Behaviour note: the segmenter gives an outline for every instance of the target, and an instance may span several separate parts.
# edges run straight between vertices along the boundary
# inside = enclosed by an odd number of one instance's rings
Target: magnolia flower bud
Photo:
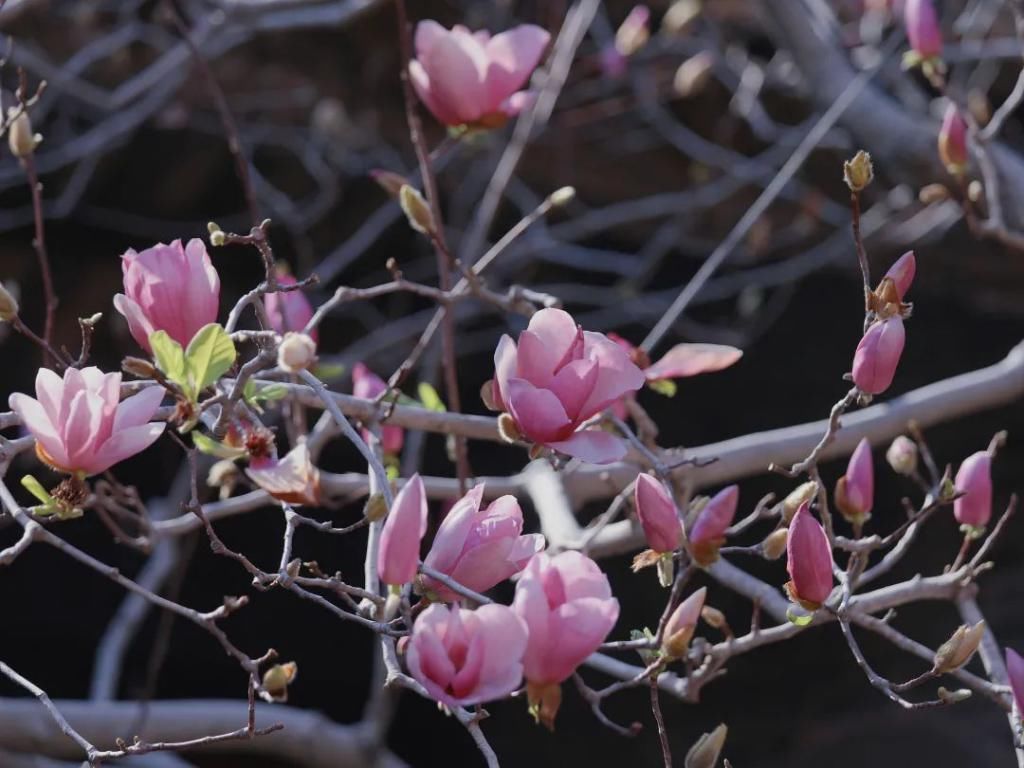
[[[653,551],[660,553],[672,552],[680,547],[682,540],[682,527],[674,501],[661,481],[645,473],[639,473],[634,485],[634,508],[645,535],[648,544]]]
[[[675,0],[663,16],[660,28],[664,34],[684,34],[693,23],[699,18],[701,11],[701,5],[699,0]]]
[[[965,665],[978,649],[985,632],[985,621],[980,621],[972,627],[968,625],[961,625],[946,642],[941,645],[937,650],[934,657],[934,668],[937,673],[946,674],[954,671]]]
[[[8,111],[8,119],[17,113],[8,129],[8,143],[12,154],[19,159],[31,155],[42,138],[33,133],[31,121],[27,111],[22,110],[18,115],[19,107],[11,107]]]
[[[934,7],[931,0],[906,0],[904,13],[907,35],[913,52],[921,59],[925,60],[941,57],[943,46],[942,33]]]
[[[11,321],[17,317],[19,312],[19,305],[15,298],[7,288],[0,282],[0,321]]]
[[[895,375],[905,343],[905,332],[902,319],[897,315],[886,320],[873,323],[862,338],[856,350],[852,368],[853,382],[865,393],[871,395],[880,394],[889,388]]]
[[[954,516],[960,524],[976,529],[985,527],[991,518],[993,490],[991,476],[991,455],[985,450],[973,454],[963,461],[956,475],[955,488],[965,494],[954,501]]]
[[[563,186],[552,193],[548,199],[551,206],[556,207],[560,207],[566,205],[574,199],[576,195],[576,191],[574,187],[570,186]]]
[[[764,539],[761,545],[762,554],[766,559],[775,560],[779,558],[786,550],[788,535],[788,529],[784,528],[779,528]]]
[[[955,176],[962,176],[966,170],[969,158],[967,146],[967,126],[958,108],[954,103],[950,102],[947,106],[941,126],[938,138],[938,149],[941,160],[949,173]]]
[[[821,607],[831,593],[833,581],[832,567],[833,563],[830,543],[822,527],[810,512],[809,506],[805,503],[800,507],[790,526],[787,546],[788,560],[786,565],[791,579],[785,586],[791,599],[806,609],[812,611]]]
[[[697,564],[703,567],[710,565],[718,559],[720,547],[724,544],[727,529],[732,523],[738,506],[739,492],[738,486],[730,485],[705,502],[693,517],[686,529],[690,552]]]
[[[873,181],[873,167],[870,154],[863,150],[859,150],[852,159],[844,162],[844,180],[852,192],[860,192],[868,186]]]
[[[674,610],[665,626],[662,642],[662,650],[665,656],[672,658],[680,658],[684,656],[691,640],[698,621],[700,619],[706,596],[706,587],[702,587],[687,598]]]
[[[723,723],[716,727],[710,734],[706,733],[702,735],[686,755],[684,762],[684,768],[712,768],[716,767],[728,733],[727,726]]]
[[[284,370],[290,373],[296,373],[311,366],[316,361],[316,343],[306,334],[294,332],[287,332],[278,348],[278,365]]]
[[[852,524],[861,525],[868,519],[873,505],[874,487],[873,465],[870,445],[865,437],[858,444],[850,459],[846,473],[837,483],[834,495],[835,504],[845,519]]]
[[[369,496],[364,506],[363,516],[372,523],[384,519],[388,512],[388,507],[383,493],[375,493]]]
[[[283,702],[287,700],[288,687],[294,680],[297,674],[297,666],[293,661],[283,664],[275,664],[266,671],[263,677],[262,684],[266,692],[274,701]]]
[[[916,274],[916,258],[913,251],[907,251],[889,268],[884,277],[892,281],[898,298],[902,301],[910,289]]]
[[[784,500],[782,504],[783,517],[785,522],[789,524],[798,510],[803,504],[808,503],[814,498],[817,492],[817,484],[811,480],[802,484],[792,491]]]
[[[901,435],[894,439],[886,452],[886,460],[895,472],[901,475],[910,476],[914,474],[917,468],[918,456],[918,448],[915,442],[905,436]]]
[[[413,229],[428,236],[436,233],[436,225],[430,208],[427,202],[418,190],[405,183],[399,190],[399,203]]]
[[[650,11],[646,5],[637,5],[630,12],[617,31],[615,38],[615,49],[621,56],[631,56],[641,49],[647,42],[650,36],[649,24],[650,20]]]
[[[709,82],[714,70],[714,56],[708,51],[701,51],[685,61],[678,68],[673,79],[673,87],[677,95],[683,98],[687,98],[696,94],[703,90]]]

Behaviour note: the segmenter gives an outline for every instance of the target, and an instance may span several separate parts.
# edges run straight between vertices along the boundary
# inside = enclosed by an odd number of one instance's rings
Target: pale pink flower
[[[643,529],[649,548],[659,553],[673,552],[680,547],[682,540],[682,525],[674,502],[662,483],[657,479],[645,473],[640,473],[636,479],[634,487],[634,505],[637,517]]]
[[[352,369],[353,396],[364,399],[375,399],[388,388],[386,382],[361,362],[357,362]],[[381,428],[381,446],[385,454],[397,455],[401,452],[404,442],[404,431],[401,427],[385,424]],[[366,440],[368,432],[364,429],[363,435]]]
[[[312,318],[314,311],[308,299],[302,290],[291,290],[271,293],[266,294],[264,298],[265,307],[273,330],[280,334],[284,334],[289,331],[301,332]],[[278,284],[285,286],[293,286],[297,284],[296,278],[292,275],[284,274],[277,277]],[[318,340],[317,330],[313,329],[309,335],[314,341]]]
[[[884,320],[873,323],[861,339],[855,353],[852,372],[854,382],[863,392],[874,395],[884,392],[892,383],[905,343],[905,333],[903,321],[898,315]]]
[[[907,35],[912,49],[923,59],[937,58],[941,56],[943,48],[942,32],[932,0],[906,0],[904,14]]]
[[[959,523],[976,528],[981,528],[987,525],[991,517],[993,492],[991,473],[991,455],[985,450],[973,454],[963,461],[956,475],[954,483],[956,489],[965,494],[954,501],[954,516]]]
[[[791,598],[809,610],[817,609],[826,601],[832,590],[833,581],[831,548],[824,530],[810,511],[807,502],[801,505],[790,524],[787,542],[787,569],[791,579],[785,587]]]
[[[459,24],[449,31],[433,20],[423,20],[417,26],[415,36],[416,57],[409,65],[410,80],[420,99],[441,123],[450,126],[496,127],[517,114],[532,102],[532,94],[521,90],[540,61],[550,39],[548,31],[533,25],[521,25],[493,36],[487,31],[472,32]]]
[[[264,458],[253,460],[245,473],[260,487],[276,499],[298,505],[317,505],[320,501],[320,471],[312,462],[306,443],[299,443],[280,460]]]
[[[168,245],[161,243],[140,252],[130,249],[122,256],[124,294],[114,295],[114,307],[126,318],[133,339],[148,352],[152,352],[148,336],[163,329],[171,339],[185,347],[202,327],[217,320],[219,305],[220,282],[202,240],[192,238],[184,248],[180,239]]]
[[[415,473],[395,497],[382,529],[378,559],[378,573],[383,582],[389,585],[401,585],[414,580],[418,569],[420,543],[426,532],[428,521],[427,501],[422,479]]]
[[[938,138],[938,149],[941,160],[948,171],[954,175],[960,175],[966,170],[969,158],[967,144],[967,125],[955,103],[949,101],[942,121]]]
[[[524,659],[524,673],[530,684],[543,685],[563,682],[605,640],[619,617],[619,602],[612,597],[608,579],[594,561],[576,551],[566,551],[552,557],[544,553],[537,554],[526,567],[516,587],[513,609],[527,624],[529,639]]]
[[[732,485],[725,488],[712,497],[697,514],[687,531],[687,538],[691,554],[696,562],[702,566],[710,565],[718,559],[718,551],[724,542],[727,530],[732,523],[738,506],[739,494],[738,486]]]
[[[916,272],[916,259],[913,251],[908,251],[901,256],[890,268],[886,273],[885,277],[892,279],[894,283],[898,297],[902,301],[908,292],[913,282]]]
[[[620,438],[599,430],[576,431],[586,421],[610,406],[627,393],[636,391],[643,384],[644,376],[622,348],[602,334],[583,331],[566,311],[548,308],[534,314],[527,329],[520,334],[518,345],[507,335],[503,336],[495,352],[495,376],[491,395],[495,406],[510,413],[522,435],[528,440],[591,463],[608,463],[621,459],[627,449]]]
[[[492,604],[469,610],[434,603],[421,613],[413,626],[407,650],[407,662],[411,675],[426,688],[429,694],[438,701],[451,707],[466,706],[504,698],[519,686],[523,675],[522,658],[527,645],[527,630],[522,620],[507,606]]]
[[[458,583],[476,592],[484,592],[522,570],[536,553],[543,549],[545,541],[541,534],[522,535],[523,519],[519,504],[512,495],[502,496],[486,507],[480,508],[485,485],[479,484],[454,504],[440,525],[431,548],[424,561],[426,565],[448,576]],[[458,601],[461,597],[439,582],[424,576],[423,581],[425,588],[433,592],[443,601]]]
[[[1008,647],[1005,651],[1005,657],[1009,681],[1018,713],[1024,713],[1024,659],[1017,653]]]
[[[72,474],[95,475],[150,446],[165,431],[165,423],[149,423],[165,395],[162,386],[151,386],[119,403],[121,373],[105,374],[93,366],[79,370],[69,366],[62,378],[50,369],[40,368],[36,378],[36,400],[22,393],[11,394],[8,404],[36,439],[36,450],[41,460],[56,469]]]
[[[836,505],[844,516],[851,521],[862,521],[868,517],[873,507],[874,487],[874,476],[873,461],[869,442],[865,437],[858,444],[849,461],[845,475],[838,482],[834,493]]]

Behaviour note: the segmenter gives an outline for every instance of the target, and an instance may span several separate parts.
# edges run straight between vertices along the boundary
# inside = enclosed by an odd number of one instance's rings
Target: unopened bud
[[[933,183],[922,187],[918,195],[919,200],[922,204],[929,205],[944,201],[950,197],[950,193],[947,187],[940,183]]]
[[[967,191],[967,197],[971,202],[976,203],[982,199],[984,190],[981,180],[975,179],[968,184]]]
[[[730,629],[728,623],[723,613],[714,607],[705,605],[701,611],[701,617],[709,626],[721,631]]]
[[[709,81],[713,72],[714,64],[714,55],[707,51],[701,51],[685,61],[678,67],[673,80],[673,87],[677,95],[684,99],[697,94],[705,88]]]
[[[660,27],[663,33],[680,35],[686,33],[700,15],[701,9],[699,0],[676,0],[668,9],[662,19]]]
[[[784,500],[782,504],[784,521],[788,524],[802,504],[810,502],[817,493],[817,484],[813,481],[809,481],[802,484],[792,491]]]
[[[616,32],[615,39],[615,49],[621,56],[631,56],[641,49],[648,41],[650,37],[650,10],[644,5],[637,5],[632,9]]]
[[[976,88],[969,91],[967,97],[967,104],[968,110],[980,128],[983,127],[990,121],[992,115],[991,104],[986,94],[981,90]]]
[[[946,642],[941,645],[935,653],[934,662],[935,671],[943,674],[955,671],[966,664],[977,650],[984,635],[985,629],[985,621],[980,621],[972,627],[968,625],[961,625]]]
[[[12,154],[19,159],[31,155],[42,138],[33,134],[31,121],[28,113],[19,107],[11,107],[8,111],[8,119],[14,117],[8,128],[8,143]]]
[[[761,545],[762,555],[769,560],[775,560],[782,556],[786,551],[788,535],[788,529],[784,528],[779,528],[764,539]]]
[[[370,170],[370,177],[390,196],[397,199],[400,195],[402,187],[410,185],[408,180],[399,174],[389,171],[380,169]]]
[[[209,234],[209,238],[211,246],[219,247],[225,245],[226,241],[226,236],[218,224],[212,221],[207,223],[207,227]]]
[[[410,226],[417,231],[427,235],[433,235],[436,231],[436,227],[430,207],[420,192],[410,185],[406,184],[399,189],[399,199],[400,205],[408,220]]]
[[[560,207],[566,205],[574,199],[576,195],[576,191],[574,187],[570,186],[564,186],[554,191],[548,198],[549,202],[552,207]]]
[[[297,665],[292,661],[284,664],[275,664],[266,671],[263,677],[262,683],[265,690],[274,700],[282,702],[287,700],[288,687],[294,680],[297,674]]]
[[[487,380],[482,386],[480,392],[481,399],[485,406],[492,411],[496,411],[501,410],[494,397],[494,380]]]
[[[937,691],[938,699],[947,704],[953,704],[961,702],[968,699],[972,696],[972,690],[964,688],[950,691],[944,687],[940,686]]]
[[[368,498],[363,511],[364,517],[371,522],[376,522],[383,519],[388,514],[388,506],[382,493],[374,493]]]
[[[844,180],[852,192],[860,192],[872,183],[873,177],[873,167],[870,154],[863,150],[859,150],[852,159],[844,162]]]
[[[0,321],[11,321],[17,317],[19,312],[19,306],[17,301],[10,291],[0,283]]]
[[[947,106],[940,129],[938,140],[938,149],[941,160],[950,174],[956,176],[962,176],[967,168],[969,157],[967,145],[967,126],[956,104],[950,102]]]
[[[706,733],[702,735],[686,755],[684,762],[684,768],[714,768],[717,764],[727,736],[728,730],[724,722],[714,729],[710,734]]]
[[[290,373],[296,373],[309,367],[316,361],[316,343],[306,334],[294,332],[287,332],[278,348],[278,365],[284,370]]]
[[[521,433],[513,417],[507,413],[503,413],[498,419],[498,428],[501,438],[508,443],[518,443],[522,438]]]
[[[894,439],[886,452],[886,460],[895,472],[901,475],[910,476],[914,474],[917,468],[918,458],[918,447],[914,441],[905,436],[901,435]]]

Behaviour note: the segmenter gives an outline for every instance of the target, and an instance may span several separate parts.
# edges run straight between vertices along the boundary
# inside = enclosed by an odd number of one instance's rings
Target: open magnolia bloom
[[[278,500],[297,505],[316,505],[321,502],[319,468],[313,465],[307,445],[303,442],[295,446],[281,460],[266,458],[254,460],[246,470],[247,476],[261,488]]]
[[[120,402],[121,373],[104,373],[96,366],[79,369],[68,367],[61,378],[51,369],[41,368],[36,377],[36,400],[22,393],[11,394],[9,403],[36,440],[36,451],[40,459],[53,468],[75,475],[88,476],[97,474],[150,446],[165,431],[165,423],[149,423],[164,396],[164,388],[154,385]]]

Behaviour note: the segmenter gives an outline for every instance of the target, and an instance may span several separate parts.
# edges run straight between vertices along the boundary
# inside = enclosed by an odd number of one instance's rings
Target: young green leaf
[[[244,448],[233,447],[217,441],[204,434],[197,432],[193,432],[192,435],[194,446],[201,452],[224,459],[233,459],[245,456],[247,452]]]
[[[215,323],[209,323],[199,330],[189,344],[185,352],[185,361],[191,380],[193,395],[198,397],[198,393],[215,382],[230,369],[236,358],[236,350],[230,337],[223,327]]]
[[[187,385],[186,369],[183,349],[179,343],[169,337],[165,331],[159,330],[149,336],[149,342],[157,365],[167,378],[182,386]]]
[[[446,408],[444,403],[433,386],[426,382],[419,382],[417,389],[417,394],[423,406],[429,410],[439,412],[445,412]]]
[[[677,392],[677,385],[675,381],[671,379],[660,379],[647,382],[648,388],[661,395],[671,398],[675,396]]]
[[[54,499],[45,489],[39,481],[33,475],[26,475],[21,478],[21,485],[33,495],[34,497],[45,505],[50,506],[56,504]]]

